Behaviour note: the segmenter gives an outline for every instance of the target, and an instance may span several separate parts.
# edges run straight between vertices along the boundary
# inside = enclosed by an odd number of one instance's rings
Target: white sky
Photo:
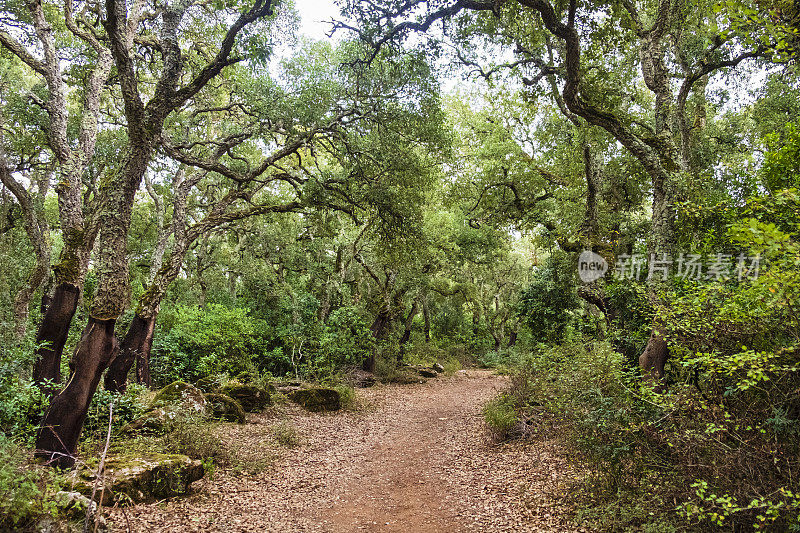
[[[335,5],[334,0],[295,0],[295,6],[300,15],[301,19],[300,32],[305,35],[315,40],[323,40],[328,38],[326,34],[330,31],[331,26],[325,22],[339,17],[339,8]]]

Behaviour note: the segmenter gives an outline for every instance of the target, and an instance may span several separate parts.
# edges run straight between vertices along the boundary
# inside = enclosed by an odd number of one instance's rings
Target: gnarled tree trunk
[[[149,355],[152,344],[156,319],[156,315],[145,318],[136,313],[120,346],[119,352],[109,367],[104,380],[104,386],[106,390],[123,393],[127,387],[127,380],[128,374],[133,364],[137,362],[137,382],[150,386],[150,383],[140,378],[139,371],[143,366],[146,373],[146,378],[149,382]]]
[[[33,373],[33,378],[36,383],[41,384],[48,380],[57,383],[61,381],[61,355],[66,342],[70,326],[80,298],[80,289],[73,284],[62,282],[56,286],[38,330],[37,335],[37,358],[34,364]]]
[[[100,320],[90,317],[75,354],[71,363],[72,373],[66,388],[53,399],[45,415],[36,444],[36,455],[55,467],[68,468],[74,465],[78,441],[88,410],[88,406],[101,378],[102,374],[109,362],[115,355],[118,348],[118,343],[114,334],[115,319]]]

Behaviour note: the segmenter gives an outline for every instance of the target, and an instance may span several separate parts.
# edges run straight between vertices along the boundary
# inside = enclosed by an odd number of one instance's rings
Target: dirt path
[[[249,531],[402,532],[414,533],[480,531],[567,531],[554,500],[561,479],[570,470],[551,441],[491,445],[483,425],[480,406],[505,385],[505,379],[483,371],[470,371],[465,375],[436,379],[420,385],[388,386],[359,391],[372,406],[366,412],[321,415],[305,413],[293,407],[285,407],[282,414],[259,415],[245,426],[230,427],[228,439],[245,449],[275,453],[270,429],[283,415],[299,431],[303,445],[284,451],[269,469],[257,475],[244,477],[218,471],[212,480],[197,482],[194,496],[166,503],[130,507],[125,514],[115,511],[111,519],[118,529],[137,531]]]

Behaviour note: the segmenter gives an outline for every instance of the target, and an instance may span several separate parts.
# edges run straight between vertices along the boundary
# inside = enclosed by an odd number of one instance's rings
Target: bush
[[[485,404],[483,411],[484,418],[491,433],[494,440],[499,441],[503,441],[512,437],[513,429],[518,424],[517,402],[510,395],[502,394]]]
[[[107,433],[110,404],[114,405],[113,411],[112,432],[116,432],[124,426],[142,415],[147,408],[146,402],[142,399],[148,388],[137,384],[133,383],[128,385],[126,392],[122,394],[108,391],[99,387],[91,402],[84,425],[83,438],[104,440]]]
[[[332,312],[326,325],[320,341],[319,353],[313,361],[313,371],[322,377],[333,374],[344,367],[360,367],[366,358],[370,356],[376,348],[374,338],[367,323],[354,307],[342,307]]]
[[[277,333],[265,321],[250,317],[247,309],[233,308],[211,304],[203,308],[178,306],[171,317],[165,319],[166,334],[158,335],[154,341],[151,365],[154,380],[161,385],[180,380],[192,382],[204,377],[221,373],[232,375],[255,369],[281,375],[291,368],[289,360],[283,353]]]
[[[47,499],[59,489],[59,482],[52,469],[28,464],[26,454],[17,445],[0,435],[0,530],[19,530],[29,527],[42,518],[56,515],[56,507]]]
[[[280,445],[289,448],[294,448],[299,446],[301,442],[301,438],[296,428],[285,421],[284,421],[272,426],[271,430],[274,440]]]
[[[29,339],[19,345],[16,341],[0,339],[0,389],[0,431],[21,444],[33,444],[40,423],[50,399],[31,381],[30,376],[35,355],[33,342]]]

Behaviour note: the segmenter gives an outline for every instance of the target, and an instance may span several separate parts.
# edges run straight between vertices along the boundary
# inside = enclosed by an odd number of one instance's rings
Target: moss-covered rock
[[[241,404],[236,400],[224,394],[212,394],[205,395],[210,407],[214,418],[220,419],[232,422],[236,422],[241,424],[245,423],[245,412]]]
[[[156,393],[150,404],[150,409],[162,408],[171,404],[180,403],[185,410],[203,413],[206,408],[206,400],[202,392],[195,386],[181,381],[177,381],[168,385]]]
[[[270,404],[271,399],[268,391],[251,384],[243,384],[236,382],[229,382],[221,388],[219,392],[232,398],[238,401],[246,412],[257,412],[263,410],[266,406]]]
[[[341,406],[339,392],[335,389],[319,387],[311,387],[291,391],[286,395],[290,400],[302,406],[307,410],[315,412],[340,410]]]
[[[102,505],[109,505],[115,502],[126,503],[152,502],[166,498],[187,494],[191,483],[202,478],[205,472],[201,462],[183,455],[173,454],[150,454],[144,457],[111,456],[107,458],[104,468],[97,483],[95,498],[102,501]],[[96,467],[88,466],[71,473],[72,489],[90,497],[96,480]]]
[[[206,376],[196,381],[195,386],[204,393],[210,393],[215,392],[219,389],[220,385],[219,378],[215,376]]]

